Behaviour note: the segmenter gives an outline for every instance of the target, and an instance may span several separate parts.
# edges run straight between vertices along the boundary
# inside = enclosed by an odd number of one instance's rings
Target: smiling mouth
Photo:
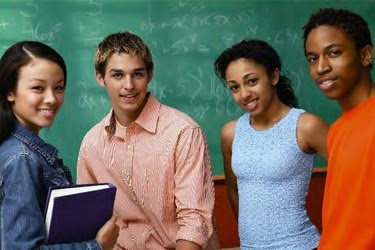
[[[246,109],[250,110],[254,109],[254,108],[256,104],[257,100],[252,100],[248,102],[244,102],[243,105]]]
[[[247,102],[243,105],[247,106],[251,106],[254,105],[256,101],[254,100],[249,101],[251,102]]]
[[[326,80],[319,83],[319,85],[322,85],[326,86],[333,85],[331,84],[335,81],[331,80]]]
[[[56,110],[57,109],[37,109],[37,111],[46,115],[50,115],[48,116],[53,115],[54,115]]]
[[[331,77],[324,77],[326,78],[321,77],[323,78],[318,78],[316,82],[318,86],[321,90],[327,90],[335,83],[336,79],[337,78]]]
[[[124,95],[120,94],[120,97],[130,99],[134,98],[138,95],[136,94],[128,94]]]

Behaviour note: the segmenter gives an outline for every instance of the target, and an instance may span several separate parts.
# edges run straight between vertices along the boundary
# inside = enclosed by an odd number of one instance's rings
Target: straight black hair
[[[26,65],[34,58],[39,58],[51,61],[59,65],[63,71],[64,75],[64,87],[65,89],[67,78],[67,72],[65,63],[61,55],[49,46],[40,42],[32,41],[21,41],[8,48],[0,59],[0,143],[2,143],[10,134],[16,122],[16,118],[13,113],[12,107],[7,98],[10,92],[15,91],[19,77],[20,68]]]

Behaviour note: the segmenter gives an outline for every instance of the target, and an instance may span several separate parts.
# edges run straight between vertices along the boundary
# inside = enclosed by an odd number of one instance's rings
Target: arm
[[[300,116],[297,127],[297,133],[298,139],[301,149],[305,152],[309,153],[313,153],[317,152],[326,160],[328,160],[327,146],[326,139],[329,129],[329,125],[323,120],[319,117],[315,115],[307,113],[305,113]]]
[[[117,216],[113,215],[100,229],[97,233],[95,238],[99,243],[102,248],[102,250],[109,250],[113,249],[116,243],[119,233],[119,228],[116,224],[117,218]]]
[[[0,185],[2,197],[1,208],[1,246],[5,249],[61,249],[101,249],[100,245],[94,240],[85,242],[64,244],[44,245],[46,234],[44,224],[43,208],[39,202],[41,190],[42,189],[39,177],[40,171],[38,162],[30,156],[26,155],[16,155],[3,166],[3,180]]]
[[[178,225],[180,225],[177,235],[177,249],[199,249],[206,244],[208,240],[214,231],[213,226],[214,190],[212,177],[210,160],[205,137],[200,127],[195,128],[190,128],[186,129],[181,132],[176,146],[175,157],[175,199]]]
[[[238,220],[239,202],[237,184],[237,179],[232,169],[231,163],[232,151],[232,146],[234,135],[236,121],[231,121],[224,126],[222,130],[221,139],[221,148],[223,157],[224,165],[225,181],[228,195],[232,210],[237,220]]]
[[[77,163],[77,183],[83,184],[90,183],[98,183],[98,182],[95,176],[92,172],[91,166],[90,165],[87,161],[88,157],[86,149],[86,145],[87,143],[85,139],[83,139],[80,149],[78,158]]]
[[[201,246],[193,242],[184,240],[178,240],[176,245],[176,249],[179,250],[198,250],[202,249]]]

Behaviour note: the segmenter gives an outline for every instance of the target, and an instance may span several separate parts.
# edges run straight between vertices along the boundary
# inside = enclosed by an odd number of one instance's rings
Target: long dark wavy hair
[[[0,60],[0,144],[9,136],[16,122],[16,117],[14,116],[11,104],[7,99],[9,93],[16,90],[17,84],[19,78],[20,68],[26,65],[34,58],[46,59],[59,65],[63,71],[64,75],[64,87],[65,89],[67,78],[67,72],[65,63],[60,54],[50,47],[42,43],[34,41],[23,41],[15,44],[6,50]]]
[[[266,42],[261,40],[252,39],[248,40],[244,40],[223,51],[214,63],[214,69],[216,74],[224,84],[226,87],[226,80],[225,76],[228,65],[232,62],[242,58],[246,59],[264,67],[265,67],[268,76],[271,78],[275,69],[279,69],[280,73],[279,80],[276,86],[276,92],[279,99],[286,105],[292,107],[298,107],[298,101],[291,84],[291,80],[286,76],[281,73],[281,61],[279,56],[275,49]]]

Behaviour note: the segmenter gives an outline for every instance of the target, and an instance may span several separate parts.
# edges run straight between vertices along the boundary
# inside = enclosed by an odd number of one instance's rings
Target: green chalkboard
[[[179,109],[193,117],[203,128],[207,136],[215,176],[223,173],[220,146],[220,134],[223,124],[240,116],[243,112],[235,106],[229,93],[214,75],[213,62],[223,49],[245,38],[256,38],[266,40],[277,49],[283,61],[285,71],[291,77],[302,108],[321,116],[331,124],[340,114],[340,110],[334,102],[326,100],[310,79],[302,47],[302,27],[311,13],[322,7],[340,7],[350,9],[362,15],[369,23],[373,34],[375,34],[375,1],[369,1],[225,1],[215,0],[193,1],[175,0],[163,1],[155,0],[111,1],[107,0],[47,1],[0,0],[0,55],[13,43],[22,40],[37,40],[47,43],[60,52],[66,60],[68,68],[68,80],[65,103],[53,126],[40,134],[43,138],[58,147],[61,157],[76,175],[76,162],[80,144],[85,133],[109,111],[110,104],[105,90],[95,82],[93,63],[94,50],[103,37],[112,32],[125,29],[130,30],[141,36],[151,48],[154,58],[155,68],[154,77],[149,89],[161,102]],[[320,159],[315,165],[326,165]]]

